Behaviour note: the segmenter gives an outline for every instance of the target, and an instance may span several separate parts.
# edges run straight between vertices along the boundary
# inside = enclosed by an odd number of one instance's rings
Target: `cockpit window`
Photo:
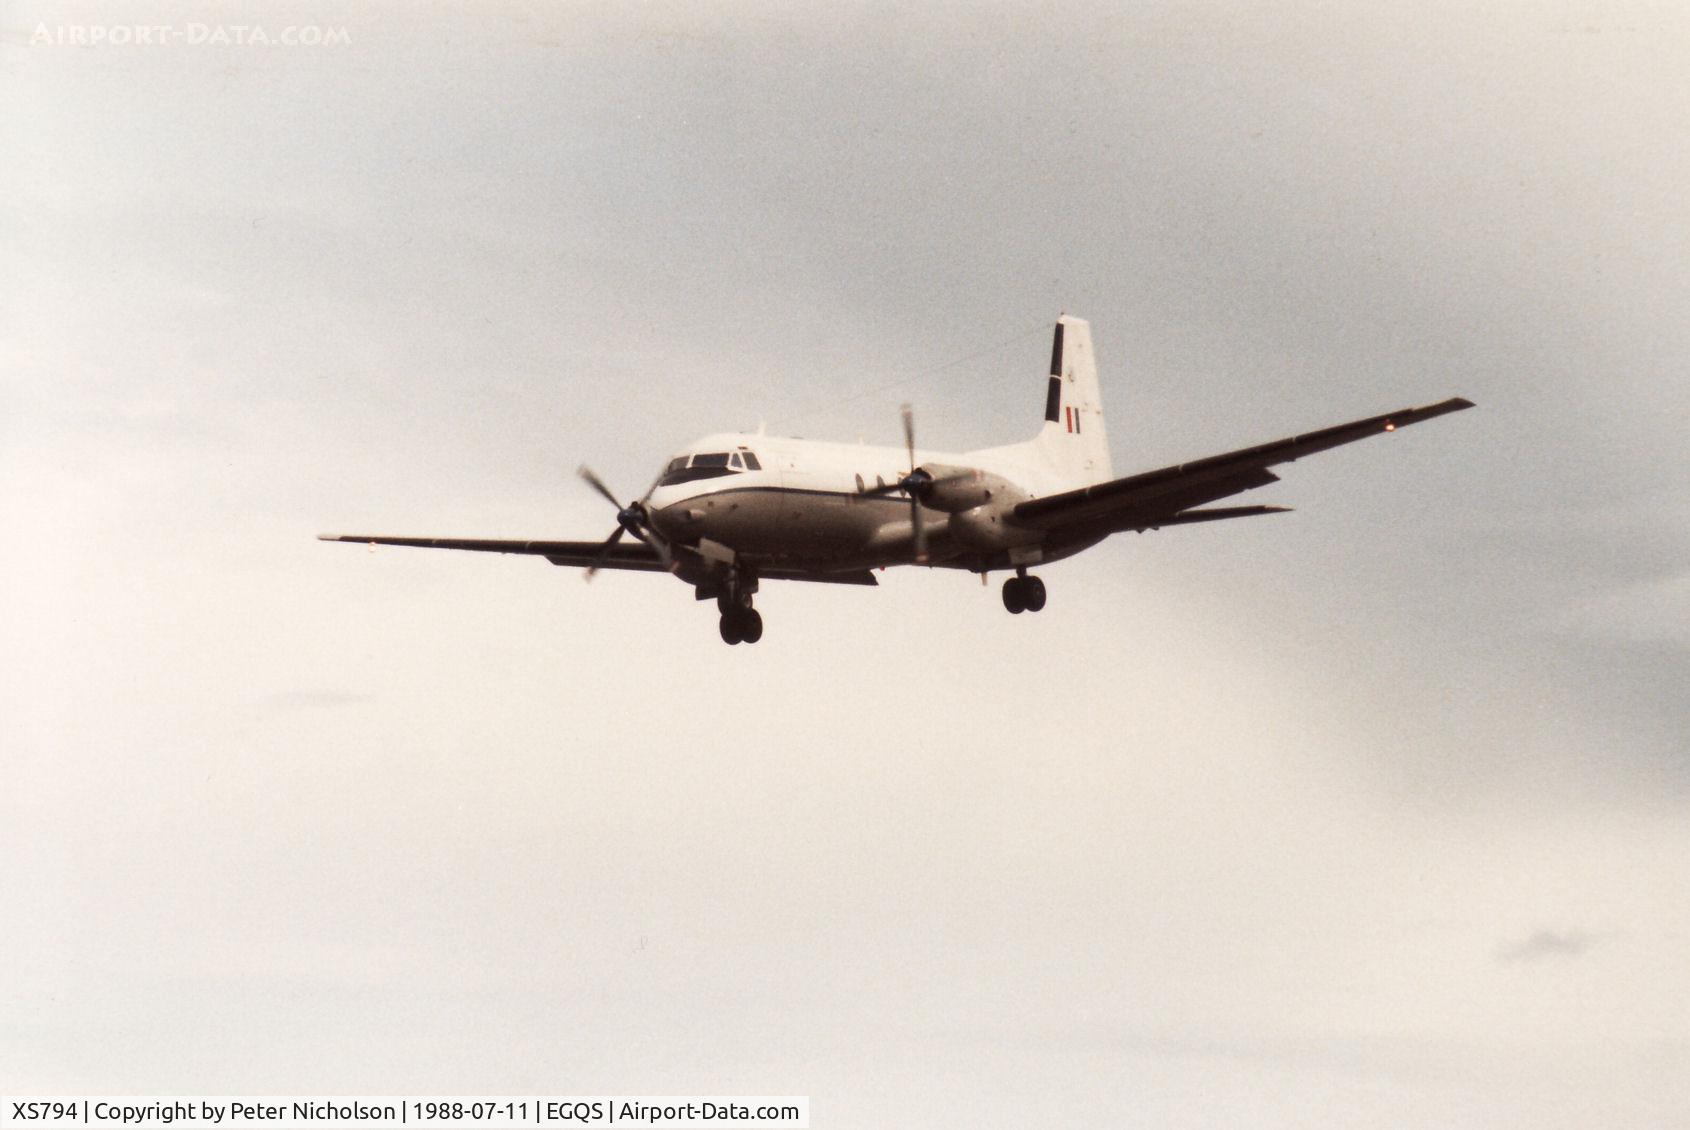
[[[730,466],[730,452],[702,453],[677,457],[669,463],[659,485],[671,485],[736,473],[743,469],[736,460]]]
[[[730,452],[709,452],[678,455],[669,461],[658,484],[666,486],[743,472],[763,470],[761,464],[754,452],[742,447]]]

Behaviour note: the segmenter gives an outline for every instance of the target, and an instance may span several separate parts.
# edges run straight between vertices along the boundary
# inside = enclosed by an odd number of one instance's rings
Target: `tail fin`
[[[1045,423],[1031,444],[1034,451],[1066,478],[1078,485],[1107,481],[1113,477],[1089,322],[1064,315],[1058,319],[1055,329],[1045,408]]]

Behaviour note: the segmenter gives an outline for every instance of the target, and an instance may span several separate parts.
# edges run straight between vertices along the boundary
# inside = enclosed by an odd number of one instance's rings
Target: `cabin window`
[[[728,453],[709,453],[707,454],[697,454],[693,456],[691,466],[695,468],[724,468],[728,466],[729,458]]]
[[[729,465],[733,470],[743,470],[744,466],[740,454],[736,452],[730,454]]]
[[[754,453],[748,450],[741,452],[746,469],[754,471],[761,470],[760,464]]]

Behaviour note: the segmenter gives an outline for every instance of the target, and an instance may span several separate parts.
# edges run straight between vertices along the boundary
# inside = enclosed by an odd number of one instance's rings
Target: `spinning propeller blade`
[[[613,533],[602,544],[598,553],[594,560],[584,573],[584,580],[590,582],[607,557],[612,547],[616,545],[626,531],[620,524]]]
[[[900,484],[910,498],[914,559],[917,564],[926,564],[927,558],[924,521],[918,491],[926,484],[931,482],[931,477],[924,472],[920,472],[916,465],[913,414],[912,406],[906,403],[900,407],[910,470]]]
[[[615,496],[599,477],[588,467],[584,464],[578,467],[578,475],[598,492],[602,496],[620,511],[622,507]]]

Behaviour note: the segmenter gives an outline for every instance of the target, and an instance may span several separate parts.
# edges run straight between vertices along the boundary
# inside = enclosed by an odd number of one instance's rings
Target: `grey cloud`
[[[1506,963],[1531,962],[1552,958],[1573,958],[1582,956],[1603,939],[1602,935],[1577,930],[1563,931],[1540,929],[1522,941],[1500,948],[1496,955],[1498,961]]]
[[[330,709],[372,702],[376,696],[370,694],[339,691],[323,691],[296,690],[275,693],[258,700],[256,705],[263,709],[283,711]]]

